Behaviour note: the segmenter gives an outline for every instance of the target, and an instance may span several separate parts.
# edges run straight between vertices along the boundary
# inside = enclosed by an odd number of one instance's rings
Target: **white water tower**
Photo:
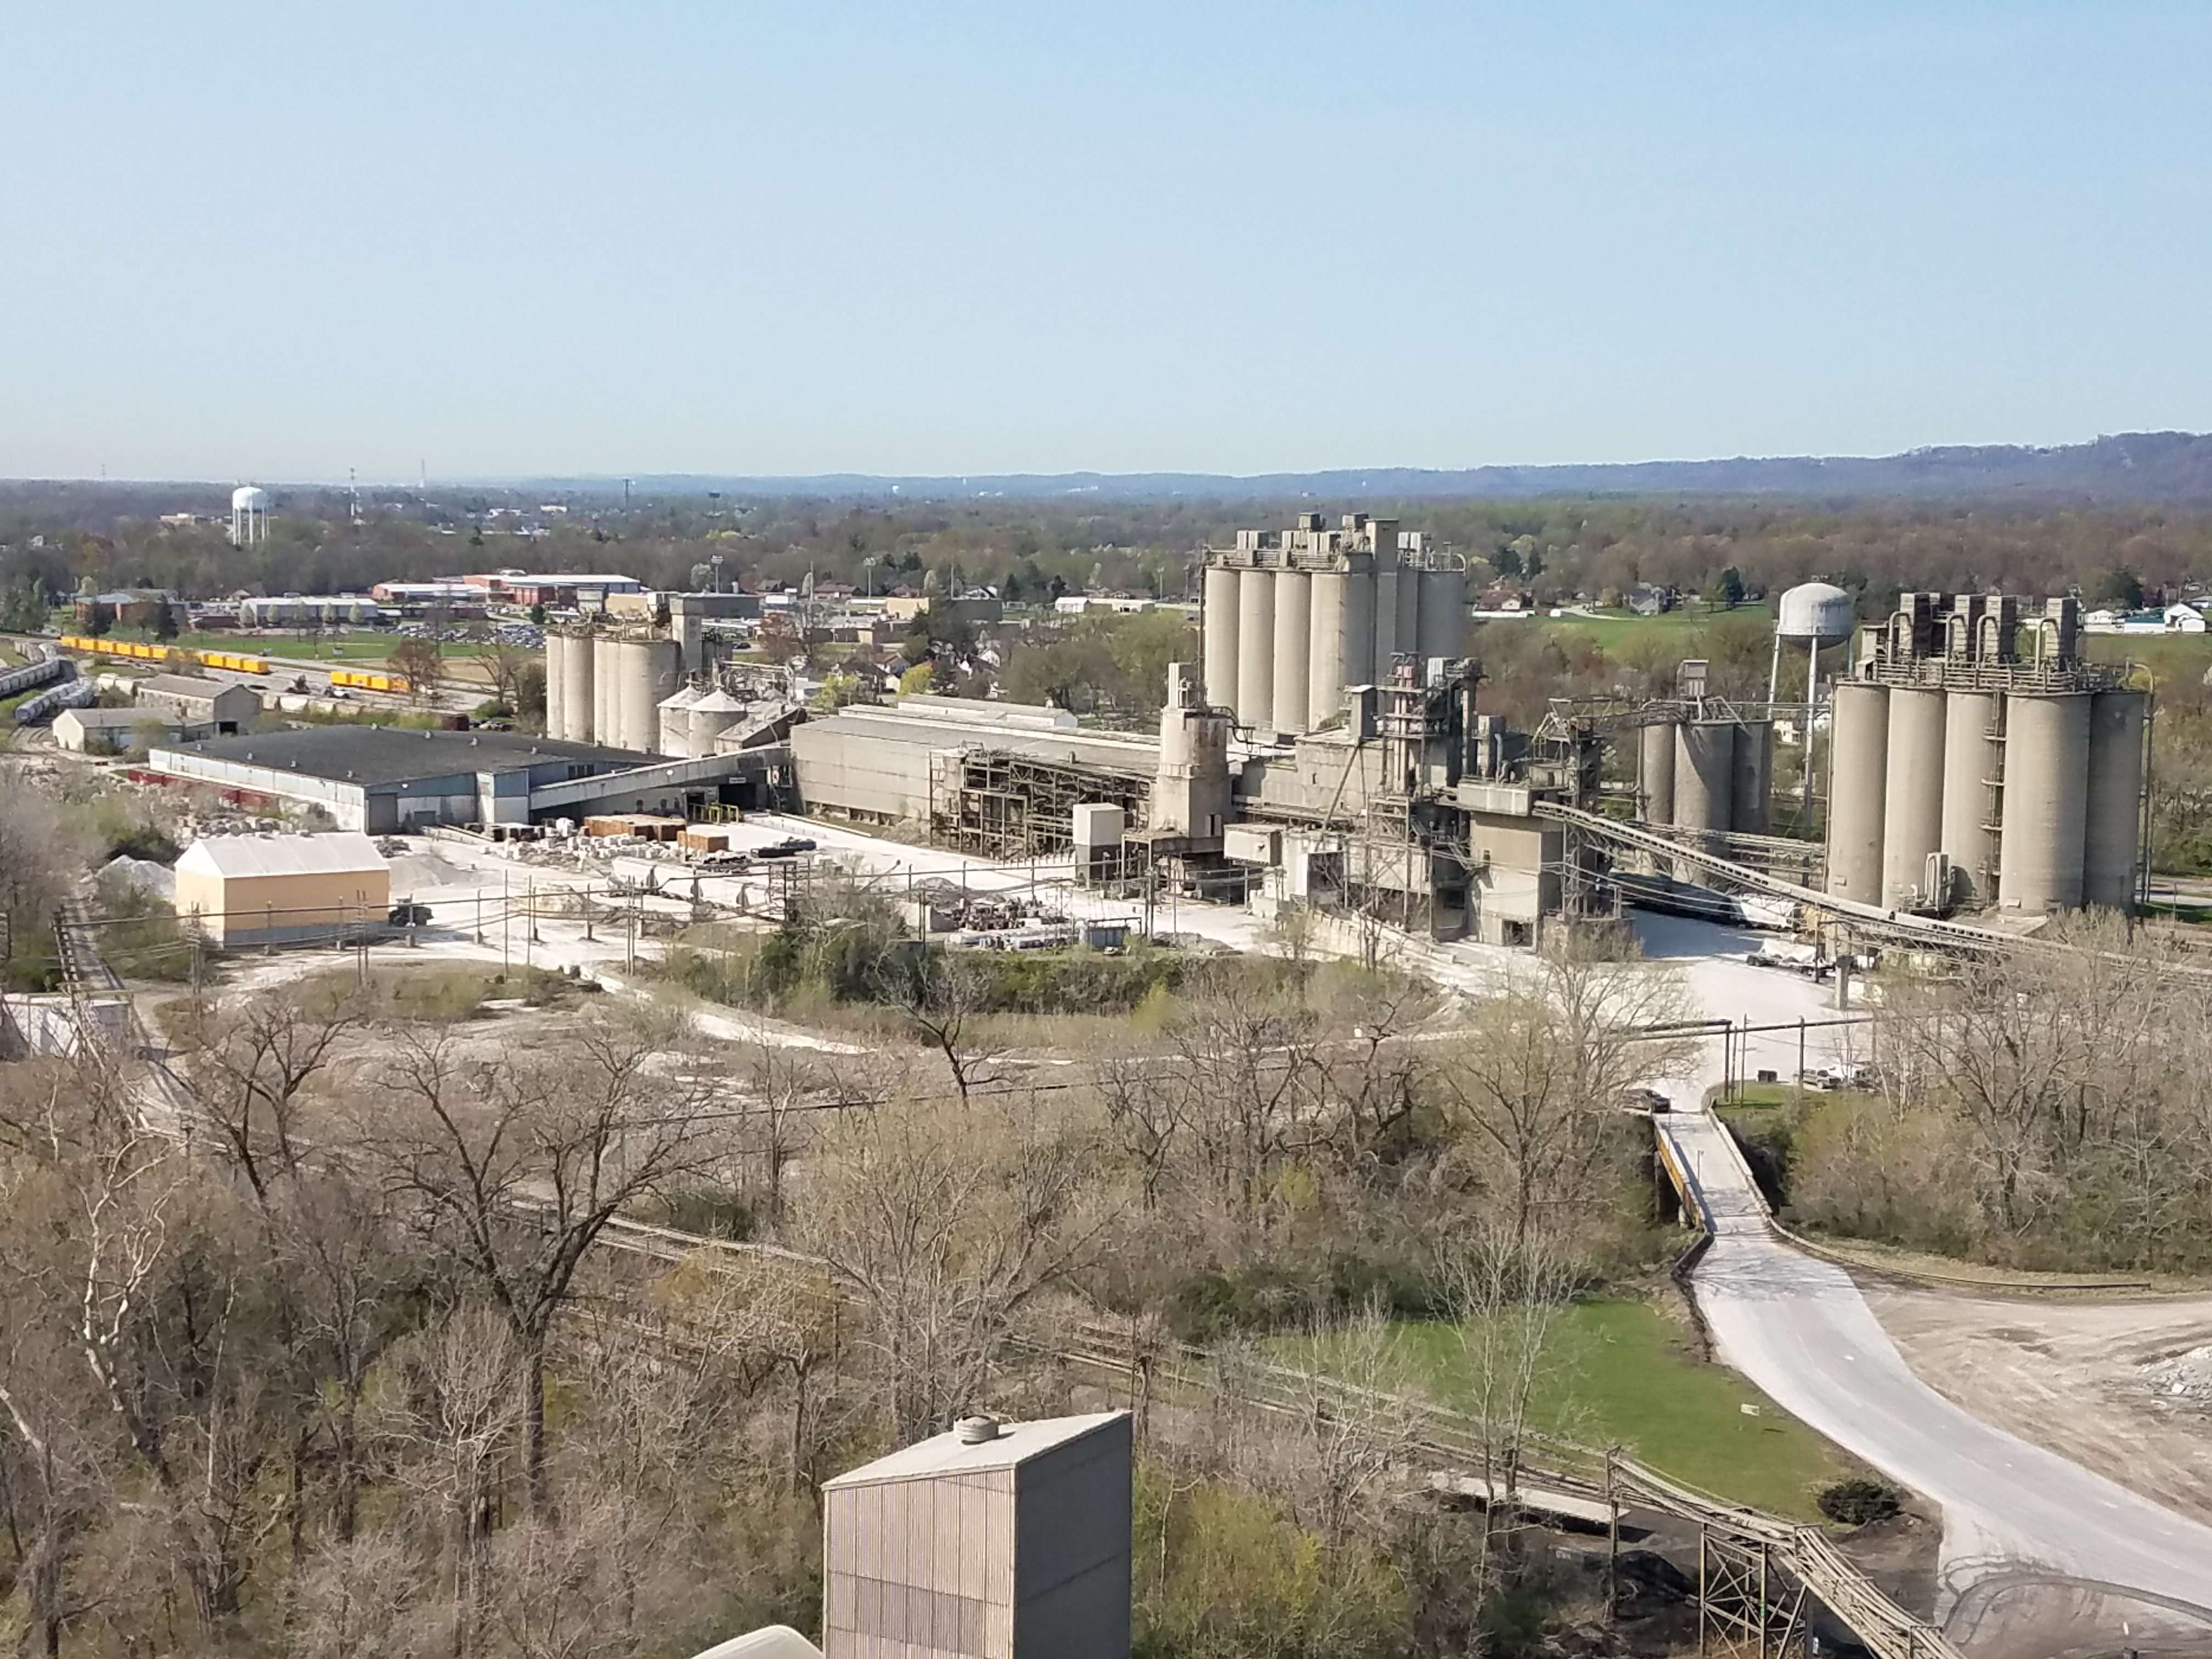
[[[1854,621],[1853,600],[1849,592],[1817,580],[1791,587],[1782,594],[1779,603],[1770,680],[1769,704],[1778,700],[1780,659],[1784,644],[1805,646],[1808,655],[1808,674],[1805,702],[1808,708],[1815,701],[1817,655],[1820,649],[1849,639]]]
[[[248,485],[237,488],[233,493],[230,536],[234,543],[241,546],[266,541],[268,534],[268,495],[261,488]]]

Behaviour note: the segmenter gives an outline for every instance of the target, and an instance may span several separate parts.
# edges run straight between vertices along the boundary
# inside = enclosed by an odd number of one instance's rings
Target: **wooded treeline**
[[[1014,499],[913,503],[688,497],[646,507],[580,501],[532,539],[511,532],[535,514],[534,498],[470,494],[372,507],[356,525],[342,491],[278,491],[268,543],[234,549],[218,526],[162,526],[158,514],[177,504],[211,510],[186,487],[14,484],[0,489],[0,590],[154,585],[202,599],[234,592],[329,591],[511,566],[558,571],[617,571],[662,587],[685,587],[720,555],[726,574],[795,584],[809,574],[875,587],[993,584],[1017,601],[1097,589],[1189,596],[1194,552],[1244,526],[1279,526],[1296,512],[1358,510],[1398,519],[1469,555],[1478,575],[1528,586],[1542,600],[1615,594],[1641,582],[1705,593],[1730,568],[1753,587],[1772,589],[1817,574],[1860,591],[1867,615],[1885,612],[1899,589],[2001,587],[2031,595],[2079,589],[2098,599],[2212,578],[2212,510],[1983,502],[1900,505],[1603,497],[1522,501],[1042,502]],[[488,519],[492,507],[518,504],[522,518]]]
[[[1647,1256],[1644,1170],[1616,1094],[1655,1060],[1621,1033],[1674,1003],[1665,975],[1569,959],[1540,988],[1485,1006],[1464,1036],[1401,1043],[1438,1012],[1431,992],[1349,969],[1190,982],[1145,1040],[1084,1069],[1095,1083],[1036,1092],[1012,1081],[951,983],[917,983],[888,1054],[814,1069],[800,1052],[708,1042],[652,1003],[608,1005],[493,1062],[459,1025],[401,1017],[345,975],[173,1006],[174,1091],[94,1062],[18,1061],[0,1073],[0,1628],[23,1653],[57,1655],[680,1656],[769,1620],[816,1624],[819,1479],[982,1406],[1019,1416],[1097,1405],[1097,1380],[1052,1356],[1101,1320],[1136,1354],[1194,1325],[1235,1349],[1272,1331],[1343,1331],[1344,1364],[1400,1388],[1388,1339],[1360,1321],[1376,1301],[1534,1328],[1577,1283]],[[1304,1426],[1243,1422],[1231,1389],[1205,1402],[1159,1401],[1144,1437],[1139,1618],[1149,1656],[1445,1656],[1486,1639],[1509,1607],[1531,1640],[1553,1607],[1547,1567],[1480,1521],[1444,1514],[1401,1480],[1408,1409],[1316,1410]],[[702,1218],[795,1256],[719,1249],[623,1250],[607,1231],[623,1217]],[[1481,1384],[1509,1441],[1532,1387],[1533,1348]]]

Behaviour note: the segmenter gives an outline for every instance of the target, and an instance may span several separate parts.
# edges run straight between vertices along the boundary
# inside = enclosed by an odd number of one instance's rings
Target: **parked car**
[[[388,924],[396,927],[419,927],[427,925],[431,921],[432,912],[427,905],[410,902],[393,905],[388,912]]]
[[[1656,1113],[1671,1112],[1671,1099],[1664,1094],[1648,1087],[1632,1087],[1622,1091],[1621,1102],[1628,1109]]]

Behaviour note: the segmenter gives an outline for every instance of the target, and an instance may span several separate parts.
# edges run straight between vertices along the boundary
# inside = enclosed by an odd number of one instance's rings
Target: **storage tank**
[[[700,696],[689,711],[689,756],[695,759],[713,755],[717,739],[744,720],[749,710],[746,704],[718,688]]]
[[[1642,814],[1646,823],[1658,827],[1674,823],[1674,772],[1678,724],[1668,721],[1645,725],[1641,730],[1639,742],[1639,769]]]
[[[1203,593],[1202,683],[1204,701],[1217,706],[1234,708],[1237,702],[1239,608],[1237,570],[1221,565],[1209,565],[1205,571]]]
[[[1783,641],[1824,647],[1839,643],[1850,637],[1854,620],[1854,602],[1850,592],[1826,582],[1810,581],[1786,589],[1778,601],[1777,633]]]
[[[1316,730],[1341,710],[1347,678],[1344,641],[1346,615],[1346,577],[1341,572],[1327,570],[1311,575],[1306,730]]]
[[[1376,607],[1376,566],[1372,559],[1363,556],[1352,561],[1344,578],[1345,612],[1343,624],[1344,684],[1348,686],[1376,684],[1379,677],[1374,653]]]
[[[1431,568],[1419,571],[1417,625],[1419,653],[1423,659],[1462,657],[1465,654],[1468,623],[1468,579],[1465,568]]]
[[[1676,753],[1674,771],[1674,823],[1680,828],[1723,832],[1732,828],[1734,722],[1716,720],[1688,721],[1675,727]]]
[[[610,635],[592,635],[588,645],[592,657],[591,742],[617,746],[620,723],[618,687],[621,673],[618,640]]]
[[[2012,695],[2007,703],[1999,903],[2032,914],[2077,907],[2082,899],[2092,697],[2087,694]]]
[[[1884,805],[1888,732],[1887,689],[1865,681],[1844,680],[1836,685],[1832,699],[1830,754],[1827,892],[1832,896],[1869,904],[1881,903],[1883,871]]]
[[[2087,778],[2084,868],[2082,901],[2086,905],[2132,910],[2136,893],[2147,701],[2142,692],[2121,690],[2096,693],[2093,697]]]
[[[1730,828],[1735,833],[1764,835],[1770,831],[1772,775],[1773,728],[1771,721],[1744,721],[1736,726],[1733,740],[1731,768]]]
[[[545,729],[548,736],[556,738],[565,738],[567,720],[565,702],[567,685],[565,675],[567,640],[562,635],[549,632],[544,640],[545,673]]]
[[[1238,630],[1237,713],[1238,722],[1261,734],[1272,730],[1274,626],[1273,590],[1274,571],[1263,568],[1248,568],[1238,572]]]
[[[659,738],[659,706],[682,682],[681,652],[678,641],[662,638],[632,638],[620,641],[621,679],[618,715],[619,731],[618,746],[643,753],[654,752]]]
[[[705,692],[687,685],[660,702],[658,711],[659,732],[654,751],[671,757],[690,758],[696,755],[691,744],[691,711]]]
[[[1888,696],[1882,852],[1882,903],[1886,908],[1941,902],[1947,896],[1924,893],[1928,855],[1942,848],[1947,697],[1942,689],[1892,686]]]
[[[595,662],[595,643],[589,636],[566,635],[563,707],[567,729],[557,734],[574,741],[591,742],[594,738]]]
[[[1309,698],[1313,576],[1304,570],[1284,569],[1274,577],[1273,672],[1272,702],[1275,726],[1279,732],[1291,733],[1310,730]]]
[[[1940,848],[1949,855],[1954,872],[1954,891],[1962,902],[1984,905],[1995,900],[1989,881],[1994,848],[1990,826],[1995,820],[1994,781],[1999,775],[1999,744],[1993,732],[2000,702],[1995,693],[1953,690],[1947,696]]]

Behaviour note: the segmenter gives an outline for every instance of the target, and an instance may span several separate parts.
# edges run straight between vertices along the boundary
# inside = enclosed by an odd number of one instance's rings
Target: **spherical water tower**
[[[265,541],[267,538],[269,497],[264,489],[251,485],[236,488],[232,497],[231,538],[234,544],[244,545]]]
[[[1853,599],[1848,592],[1826,582],[1811,581],[1790,588],[1782,594],[1779,604],[1770,682],[1770,703],[1778,699],[1779,665],[1784,644],[1804,645],[1808,653],[1806,704],[1809,707],[1814,700],[1817,654],[1820,649],[1849,639],[1854,619]]]

